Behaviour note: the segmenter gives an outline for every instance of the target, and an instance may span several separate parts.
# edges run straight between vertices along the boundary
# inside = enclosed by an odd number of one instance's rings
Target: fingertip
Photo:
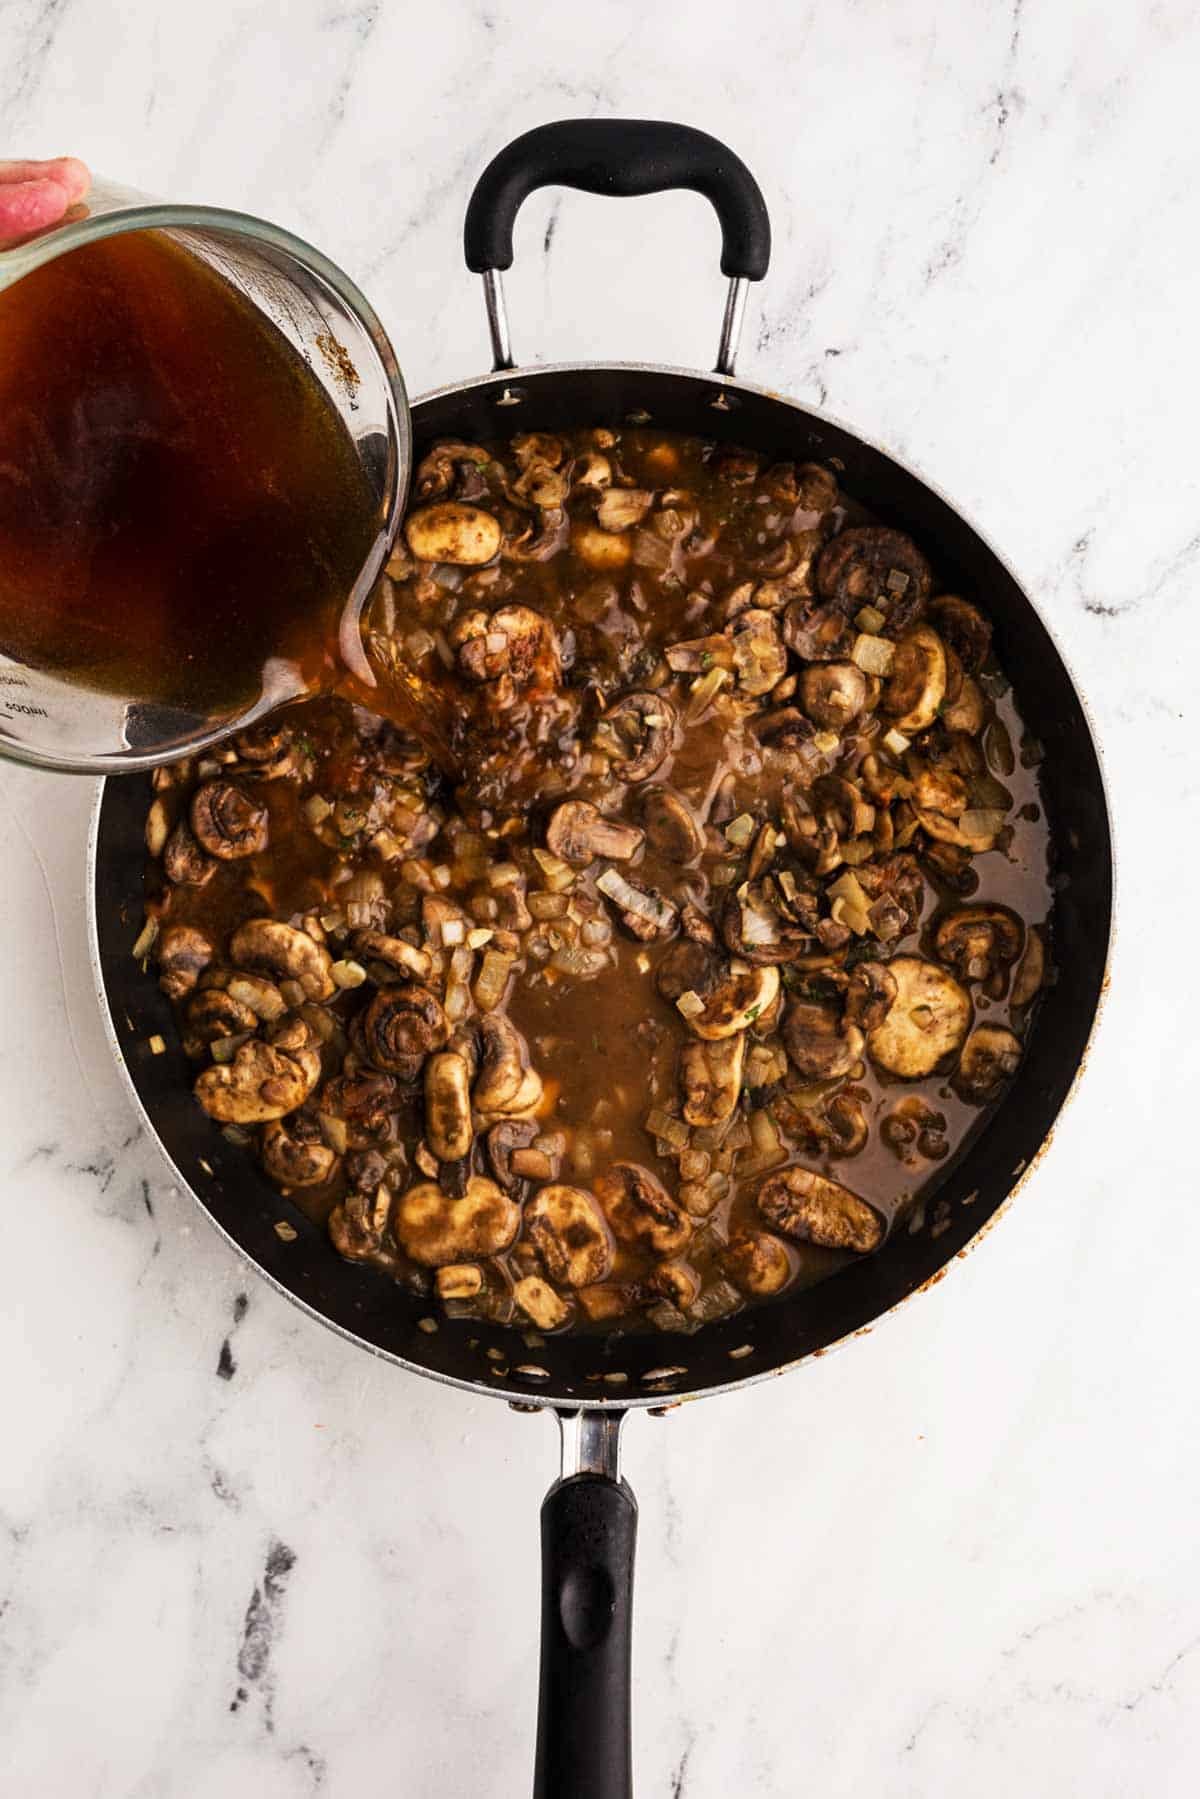
[[[25,237],[45,229],[61,220],[70,203],[66,188],[55,180],[42,177],[34,180],[0,185],[0,244],[7,240]]]
[[[47,166],[46,175],[64,188],[69,206],[75,204],[84,198],[90,189],[92,178],[90,169],[82,160],[70,156],[54,159]]]

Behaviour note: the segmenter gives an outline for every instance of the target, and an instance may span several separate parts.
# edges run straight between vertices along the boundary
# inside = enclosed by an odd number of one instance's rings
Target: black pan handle
[[[731,282],[717,363],[719,373],[732,374],[747,282],[761,280],[768,270],[771,244],[770,222],[762,192],[747,166],[720,140],[692,127],[666,121],[583,119],[552,122],[525,133],[500,151],[478,179],[468,205],[464,228],[464,252],[468,268],[483,276],[496,369],[513,367],[500,276],[513,262],[513,226],[522,202],[535,190],[552,184],[619,198],[674,189],[688,189],[703,194],[716,209],[722,232],[721,269]]]
[[[649,120],[579,119],[553,122],[524,133],[499,153],[479,178],[468,205],[464,230],[465,259],[472,273],[509,269],[513,260],[513,228],[520,205],[533,191],[551,184],[614,197],[638,196],[673,189],[689,189],[711,200],[722,229],[722,272],[728,277],[759,281],[767,274],[771,245],[770,222],[761,190],[748,168],[727,146],[703,131],[677,123]]]
[[[542,1630],[534,1799],[632,1799],[630,1670],[633,1574],[637,1517],[637,1504],[626,1482],[616,1477],[616,1442],[620,1419],[609,1416],[596,1425],[611,1441],[611,1454],[582,1458],[609,1465],[609,1473],[596,1468],[560,1479],[549,1491],[541,1510],[542,1576]]]

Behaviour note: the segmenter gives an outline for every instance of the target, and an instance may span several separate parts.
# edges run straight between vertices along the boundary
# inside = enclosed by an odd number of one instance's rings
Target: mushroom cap
[[[568,1184],[552,1183],[542,1187],[524,1206],[525,1227],[552,1279],[561,1285],[580,1288],[604,1280],[611,1271],[614,1253],[613,1240],[604,1216],[592,1195]]]
[[[753,1297],[766,1297],[779,1292],[791,1279],[791,1265],[785,1245],[774,1235],[764,1231],[744,1230],[732,1235],[722,1251],[721,1262],[725,1273],[742,1292]]]
[[[439,501],[409,514],[404,526],[405,539],[412,554],[420,561],[475,567],[490,562],[499,552],[502,535],[500,523],[491,512],[457,501]]]
[[[312,1049],[287,1053],[253,1038],[240,1045],[231,1063],[214,1065],[199,1076],[193,1089],[203,1109],[218,1122],[243,1124],[263,1122],[283,1117],[298,1108],[314,1089],[320,1077],[320,1058]]]
[[[339,1157],[322,1141],[316,1120],[310,1120],[311,1131],[300,1131],[301,1118],[295,1118],[290,1124],[277,1119],[264,1123],[259,1147],[260,1159],[266,1173],[280,1185],[289,1188],[325,1185],[333,1178]]]
[[[660,694],[644,691],[635,691],[626,694],[606,710],[599,722],[606,739],[621,746],[627,752],[613,763],[613,771],[623,782],[635,784],[646,780],[658,770],[672,749],[677,723],[677,713],[672,703]]]
[[[955,653],[966,676],[978,673],[986,659],[990,648],[992,632],[991,624],[976,606],[956,595],[941,595],[929,607],[930,617],[947,646]]]
[[[332,963],[328,951],[301,929],[270,919],[251,919],[239,926],[230,941],[230,958],[239,967],[283,979],[288,978],[298,981],[309,999],[319,1001],[331,998],[337,989],[330,973]]]
[[[789,1058],[800,1073],[810,1080],[838,1078],[847,1075],[861,1057],[864,1043],[863,1034],[856,1024],[844,1021],[834,1007],[813,1001],[791,999],[786,1009],[781,1033]]]
[[[471,1115],[470,1070],[467,1061],[456,1052],[448,1050],[432,1054],[425,1063],[424,1088],[426,1116],[426,1140],[434,1156],[442,1163],[462,1161],[470,1152],[474,1136]]]
[[[615,1236],[623,1242],[642,1245],[659,1255],[673,1256],[686,1246],[692,1234],[692,1221],[679,1203],[649,1171],[637,1164],[616,1162],[595,1180],[595,1190]]]
[[[707,1041],[694,1039],[685,1043],[680,1051],[680,1076],[684,1094],[683,1115],[688,1124],[698,1127],[714,1127],[733,1115],[740,1095],[746,1054],[746,1033],[737,1033],[723,1039]]]
[[[163,851],[163,869],[168,879],[177,885],[202,886],[213,876],[218,862],[202,850],[187,823],[181,819],[168,836]]]
[[[647,840],[654,851],[664,859],[681,866],[695,861],[703,852],[705,845],[704,835],[689,806],[674,789],[659,783],[643,788],[640,804],[640,813]]]
[[[863,1199],[839,1183],[805,1168],[791,1167],[768,1177],[758,1189],[757,1207],[766,1221],[788,1237],[827,1248],[865,1254],[878,1248],[883,1239],[885,1226],[881,1215]]]
[[[160,934],[155,948],[160,974],[160,987],[168,997],[178,1000],[193,989],[201,973],[212,963],[215,953],[213,945],[205,933],[193,925],[170,926]]]
[[[453,1199],[431,1180],[414,1185],[396,1200],[392,1214],[392,1231],[403,1252],[420,1265],[434,1268],[468,1260],[485,1259],[507,1250],[515,1240],[522,1219],[519,1207],[494,1182],[482,1176],[471,1176],[461,1197]]]
[[[1023,922],[1013,910],[998,903],[976,903],[952,909],[939,920],[933,932],[933,946],[938,959],[957,974],[960,980],[985,980],[995,972],[1016,962],[1022,951],[1025,935]]]
[[[190,808],[190,821],[193,834],[203,849],[220,860],[227,861],[255,854],[266,848],[269,837],[269,817],[266,807],[252,798],[237,783],[216,779],[199,786],[193,796]]]
[[[921,615],[931,589],[932,573],[926,558],[906,534],[883,527],[850,527],[833,538],[822,551],[817,570],[817,588],[822,597],[835,603],[850,616],[866,604],[873,604],[886,615],[885,635],[895,637]]]
[[[934,723],[946,692],[947,664],[941,640],[929,625],[918,625],[898,640],[890,672],[884,682],[879,709],[890,717],[894,728],[911,738]]]
[[[644,842],[644,832],[637,827],[605,818],[591,802],[570,799],[560,804],[551,814],[546,827],[546,843],[551,852],[573,866],[585,867],[598,857],[614,860],[629,860]]]
[[[952,1083],[958,1095],[975,1103],[984,1103],[995,1098],[1006,1081],[1015,1073],[1021,1059],[1022,1049],[1020,1041],[1012,1031],[998,1025],[980,1024],[971,1032],[963,1046],[958,1067]]]
[[[389,1138],[400,1103],[396,1080],[392,1076],[369,1069],[360,1069],[355,1072],[338,1075],[325,1082],[316,1104],[322,1116],[338,1120],[344,1128],[346,1146],[353,1151],[369,1150],[374,1144]]]
[[[483,1112],[500,1112],[518,1096],[528,1068],[528,1051],[524,1038],[504,1013],[495,1011],[483,1015],[479,1022],[479,1062],[473,1089],[474,1104]]]
[[[860,716],[867,704],[869,690],[866,676],[855,663],[848,661],[825,661],[806,668],[801,675],[799,688],[800,702],[806,715],[818,726],[840,732]]]
[[[867,1044],[871,1059],[882,1068],[905,1079],[920,1079],[934,1072],[944,1058],[959,1051],[970,1025],[972,1008],[969,994],[950,973],[919,956],[895,956],[888,966],[897,986],[896,997],[884,1021],[868,1033]]]
[[[429,989],[413,981],[381,988],[372,999],[361,1019],[363,1051],[375,1068],[405,1080],[415,1079],[427,1056],[444,1045],[449,1028],[441,1003]]]
[[[207,987],[193,993],[187,1008],[188,1031],[205,1043],[255,1030],[259,1022],[257,1015],[247,1006],[235,999],[221,987]]]

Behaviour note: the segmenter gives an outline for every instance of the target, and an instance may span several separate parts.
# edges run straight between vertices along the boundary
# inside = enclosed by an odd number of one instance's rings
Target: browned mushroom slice
[[[449,1027],[441,1004],[432,992],[416,982],[381,988],[374,996],[362,1017],[362,1040],[364,1052],[375,1068],[405,1080],[415,1080],[428,1056],[444,1044]]]
[[[681,991],[675,1002],[693,1034],[707,1042],[719,1041],[763,1023],[770,1017],[779,997],[780,983],[778,968],[772,965],[734,970],[718,959],[717,972],[702,989],[692,987]]]
[[[869,689],[866,675],[852,662],[822,662],[804,670],[800,680],[800,701],[807,716],[818,726],[840,733],[860,716],[867,706]]]
[[[904,956],[893,958],[888,967],[897,985],[897,995],[884,1021],[868,1033],[867,1044],[872,1060],[887,1071],[906,1079],[918,1079],[933,1073],[945,1058],[957,1052],[965,1039],[971,1021],[971,1001],[965,989],[947,971],[919,957]]]
[[[986,718],[986,709],[983,695],[976,681],[971,676],[965,676],[955,700],[944,702],[940,719],[947,730],[976,736],[982,731]]]
[[[910,737],[928,728],[936,719],[946,691],[946,659],[940,639],[930,626],[920,625],[899,639],[880,700],[880,710],[892,720],[893,728]]]
[[[960,980],[985,982],[1002,975],[1020,956],[1024,940],[1024,928],[1018,915],[1009,908],[999,904],[974,904],[956,908],[946,914],[937,924],[933,934],[933,946],[938,959],[957,974]]]
[[[282,1187],[289,1188],[325,1185],[332,1179],[337,1167],[338,1155],[323,1141],[318,1120],[299,1112],[285,1123],[279,1120],[269,1121],[263,1126],[259,1152],[262,1165],[267,1174]]]
[[[309,999],[319,1001],[331,998],[337,988],[330,974],[331,958],[327,950],[304,931],[274,920],[254,919],[243,923],[234,933],[230,943],[230,959],[240,968],[298,982]]]
[[[446,440],[435,445],[419,464],[414,475],[413,496],[417,501],[428,501],[440,498],[461,487],[490,460],[488,452],[477,446],[457,440]],[[460,492],[458,497],[469,497]]]
[[[231,860],[255,854],[266,848],[269,834],[269,820],[267,809],[234,783],[214,779],[198,788],[192,798],[190,816],[192,831],[202,848],[220,860]]]
[[[550,1332],[559,1329],[568,1322],[571,1315],[571,1306],[547,1281],[536,1275],[527,1275],[516,1281],[513,1290],[513,1296],[517,1304],[539,1331]]]
[[[1014,975],[1010,996],[1010,1005],[1015,1008],[1027,1006],[1034,998],[1042,986],[1045,976],[1045,949],[1040,929],[1032,926],[1026,934],[1025,951]]]
[[[914,857],[906,852],[898,852],[881,860],[867,863],[853,870],[859,885],[871,901],[869,914],[872,930],[882,940],[889,943],[912,932],[919,921],[925,898],[925,885],[920,868]]]
[[[502,531],[499,521],[491,512],[456,501],[440,501],[410,514],[405,522],[404,533],[409,548],[417,560],[463,566],[476,566],[490,562],[500,550]]]
[[[640,806],[640,813],[647,840],[654,851],[665,860],[681,865],[692,862],[703,853],[705,841],[703,834],[689,806],[673,789],[660,785],[653,785],[643,789]]]
[[[606,711],[597,728],[597,740],[606,749],[611,746],[620,752],[613,764],[613,771],[622,780],[631,784],[645,781],[659,769],[672,748],[677,720],[674,706],[661,695],[647,692],[631,692]]]
[[[532,521],[520,531],[505,537],[502,548],[502,560],[519,564],[544,562],[555,556],[568,543],[569,521],[565,507],[540,509],[536,525]],[[625,540],[613,539],[617,543]]]
[[[163,869],[168,879],[178,885],[202,886],[211,878],[219,864],[201,849],[186,822],[180,820],[168,836],[163,852]]]
[[[424,1082],[426,1122],[426,1140],[434,1156],[442,1163],[459,1162],[469,1155],[474,1137],[471,1115],[470,1072],[467,1061],[454,1051],[444,1051],[431,1055],[425,1065]]]
[[[595,806],[585,801],[565,801],[551,815],[546,828],[546,843],[551,852],[575,867],[585,867],[598,857],[616,861],[627,860],[634,856],[644,841],[644,832],[637,827],[605,818]]]
[[[651,491],[610,486],[603,494],[596,511],[596,521],[601,530],[607,532],[620,532],[628,530],[640,524],[653,504],[654,496]]]
[[[886,964],[873,960],[857,963],[848,979],[845,1002],[845,1018],[865,1031],[873,1029],[883,1022],[895,999],[897,991],[895,979]]]
[[[562,506],[569,490],[568,472],[541,459],[533,459],[526,466],[517,480],[511,483],[507,491],[514,502],[530,504],[542,509],[555,509]]]
[[[669,1004],[675,1004],[685,993],[692,992],[703,998],[721,982],[727,972],[727,963],[706,938],[689,936],[673,944],[659,963],[656,973],[656,984],[661,995]]]
[[[913,770],[911,800],[916,811],[932,810],[951,818],[958,818],[969,805],[969,791],[964,780],[952,768],[919,764],[910,752],[909,763]]]
[[[505,1191],[512,1192],[523,1177],[512,1165],[513,1154],[530,1147],[538,1133],[538,1124],[533,1120],[504,1120],[489,1128],[485,1141],[488,1163],[497,1182]]]
[[[862,1056],[864,1044],[863,1033],[856,1024],[844,1021],[834,1007],[811,1001],[792,999],[787,1006],[782,1027],[782,1036],[790,1059],[800,1074],[811,1080],[830,1079],[847,1075]]]
[[[482,1176],[471,1176],[461,1197],[451,1198],[434,1182],[418,1183],[396,1200],[392,1220],[393,1232],[402,1249],[414,1261],[429,1268],[494,1256],[511,1247],[520,1226],[521,1210],[494,1182]]]
[[[351,935],[350,945],[356,956],[364,961],[382,963],[385,968],[406,977],[422,980],[429,975],[431,964],[429,953],[412,945],[402,938],[390,936],[374,929],[358,929]]]
[[[199,1076],[193,1089],[201,1106],[212,1117],[222,1123],[248,1124],[278,1119],[299,1108],[310,1095],[320,1076],[320,1059],[311,1049],[288,1053],[252,1038],[240,1046],[230,1063],[214,1065]]]
[[[785,1246],[773,1234],[757,1231],[740,1231],[733,1235],[722,1251],[721,1262],[724,1272],[742,1292],[752,1297],[767,1297],[779,1292],[791,1279],[791,1266]]]
[[[255,1031],[259,1022],[257,1015],[247,1006],[234,999],[225,989],[210,986],[194,993],[187,1007],[188,1033],[208,1045],[219,1039]]]
[[[391,1076],[368,1070],[359,1070],[336,1076],[325,1083],[318,1098],[317,1107],[327,1139],[339,1150],[368,1151],[374,1145],[390,1138],[400,1102],[396,1082]]]
[[[977,674],[986,660],[990,648],[992,631],[991,624],[975,606],[956,595],[943,595],[932,602],[929,609],[930,617],[947,646],[955,653],[966,675]]]
[[[761,466],[761,459],[753,452],[733,446],[721,446],[713,455],[710,466],[714,474],[721,480],[733,486],[745,486],[753,484],[757,479]]]
[[[164,993],[173,1000],[181,999],[194,988],[199,977],[214,959],[214,948],[206,934],[193,926],[171,926],[160,934],[157,944],[157,958],[160,974],[160,985]]]
[[[952,1081],[955,1091],[962,1097],[972,1102],[981,1104],[994,1099],[1019,1066],[1022,1050],[1020,1041],[1011,1030],[996,1025],[980,1024],[971,1032],[963,1046],[958,1067]]]
[[[847,658],[854,642],[855,631],[848,617],[835,606],[810,596],[802,596],[789,603],[784,616],[783,635],[788,647],[807,662],[841,662]]]
[[[379,1262],[386,1266],[395,1259],[384,1246],[392,1200],[392,1196],[387,1186],[380,1183],[372,1189],[354,1189],[335,1206],[329,1217],[328,1230],[331,1242],[338,1253],[348,1260]]]
[[[932,583],[929,563],[910,538],[902,533],[882,527],[851,527],[832,539],[822,552],[817,571],[818,592],[850,615],[869,604],[885,616],[884,633],[896,638],[921,617]]]
[[[603,1281],[611,1271],[615,1251],[609,1226],[594,1198],[584,1190],[557,1182],[543,1187],[524,1207],[525,1229],[555,1283],[576,1288]]]
[[[687,1213],[650,1172],[637,1164],[617,1162],[595,1180],[596,1193],[616,1237],[623,1242],[640,1245],[659,1256],[673,1256],[685,1247],[691,1236],[692,1223]]]
[[[290,726],[273,721],[268,721],[237,735],[234,740],[234,746],[241,761],[254,764],[254,773],[258,779],[279,778],[294,771],[297,759],[293,753],[294,733]]]
[[[503,1013],[492,1011],[479,1020],[479,1061],[473,1089],[473,1101],[482,1113],[500,1113],[515,1100],[521,1089],[528,1069],[528,1050],[522,1035]]]
[[[490,616],[478,609],[462,616],[451,636],[458,651],[459,664],[465,674],[477,681],[491,681],[507,675],[519,689],[527,686],[536,679],[538,686],[549,689],[557,685],[561,672],[556,633],[544,617],[528,606],[511,604],[499,608]]]
[[[647,889],[630,881],[614,867],[608,867],[601,873],[596,882],[596,888],[620,909],[622,925],[640,941],[647,942],[672,933],[677,920],[677,910],[656,891]]]
[[[768,693],[787,673],[787,658],[776,619],[770,612],[751,607],[740,614],[729,631],[739,688],[753,698]]]
[[[842,1185],[809,1170],[793,1167],[765,1179],[757,1194],[758,1209],[767,1222],[786,1236],[826,1248],[867,1254],[878,1248],[884,1237],[884,1221],[871,1205]]]
[[[721,911],[721,930],[726,945],[733,954],[758,967],[785,964],[812,950],[813,934],[806,924],[798,923],[784,908],[787,903],[785,894],[773,881],[745,882],[727,895]]]
[[[731,1117],[740,1097],[746,1052],[746,1038],[743,1032],[723,1039],[710,1041],[699,1040],[686,1042],[680,1051],[680,1077],[684,1096],[683,1117],[690,1126],[713,1127]]]

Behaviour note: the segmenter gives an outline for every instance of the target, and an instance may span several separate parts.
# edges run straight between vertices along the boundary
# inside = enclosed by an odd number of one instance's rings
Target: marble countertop
[[[1022,6],[888,4],[574,8],[516,1],[159,5],[12,0],[0,18],[0,112],[10,153],[73,152],[148,192],[249,208],[311,236],[365,284],[391,331],[414,392],[483,370],[487,346],[478,283],[461,268],[458,233],[471,179],[491,153],[522,128],[571,113],[683,117],[727,137],[761,177],[777,232],[772,276],[751,298],[741,373],[831,411],[915,461],[979,520],[1037,598],[1088,695],[1107,760],[1123,872],[1116,980],[1089,1071],[1046,1159],[987,1244],[879,1332],[788,1380],[628,1426],[625,1461],[642,1507],[635,1655],[638,1791],[680,1799],[789,1799],[800,1790],[901,1799],[967,1789],[980,1798],[1190,1793],[1200,1744],[1200,1453],[1195,1422],[1197,1203],[1190,901],[1197,885],[1194,663],[1200,656],[1200,463],[1197,458],[1200,139],[1191,128],[1200,27],[1185,0],[1095,15],[1078,0]],[[92,784],[4,770],[0,778],[4,1003],[0,1018],[0,1173],[5,1193],[0,1312],[0,1795],[50,1799],[219,1799],[523,1794],[529,1788],[536,1674],[536,1508],[557,1464],[551,1423],[392,1371],[319,1329],[256,1281],[178,1193],[137,1129],[100,1033],[85,951],[83,857]],[[522,213],[509,299],[517,355],[712,361],[722,298],[713,223],[692,194],[629,203],[541,194]]]

